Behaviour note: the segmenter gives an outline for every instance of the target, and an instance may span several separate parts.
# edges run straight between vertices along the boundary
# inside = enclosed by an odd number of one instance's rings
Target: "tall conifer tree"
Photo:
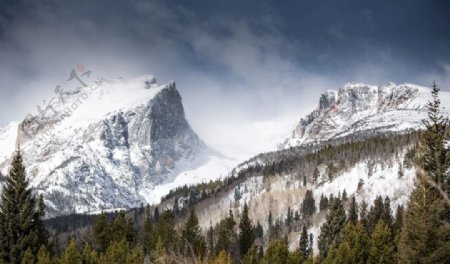
[[[372,264],[385,264],[396,263],[395,254],[395,246],[392,240],[392,236],[390,228],[386,225],[382,219],[376,225],[371,237],[369,255],[367,263]]]
[[[425,121],[426,130],[421,134],[417,159],[417,163],[425,171],[418,173],[416,178],[415,187],[410,197],[404,216],[404,221],[399,244],[399,263],[444,263],[450,259],[450,228],[448,227],[450,216],[450,207],[445,198],[448,197],[448,186],[449,178],[447,173],[449,166],[449,152],[445,144],[449,138],[447,133],[448,123],[448,119],[443,116],[440,107],[440,101],[438,97],[439,89],[436,84],[433,84],[432,91],[432,100],[427,104],[428,114],[428,120]]]
[[[6,263],[20,263],[26,250],[30,249],[33,255],[37,255],[38,251],[42,245],[47,245],[47,234],[42,219],[45,213],[45,207],[42,196],[36,198],[33,194],[26,177],[26,173],[21,152],[17,151],[14,157],[2,191],[0,207],[0,258]]]
[[[320,254],[323,257],[327,255],[328,251],[333,244],[337,245],[341,242],[345,224],[346,222],[346,214],[342,203],[340,199],[336,198],[337,199],[333,199],[333,203],[330,211],[326,218],[326,222],[322,225],[321,230],[318,241],[318,246]]]
[[[240,251],[241,257],[244,257],[252,246],[255,240],[255,235],[254,228],[250,219],[248,215],[248,207],[246,203],[245,202],[242,215],[239,226],[240,233],[239,234],[239,241]]]
[[[303,225],[301,235],[300,234],[299,249],[301,254],[304,259],[307,259],[309,256],[309,238],[306,227],[307,226]]]
[[[195,209],[191,209],[189,217],[182,231],[182,245],[184,245],[185,254],[189,256],[193,253],[195,257],[203,258],[205,254],[206,250],[206,245],[205,238],[202,236],[201,231],[199,224],[198,218],[195,213]]]

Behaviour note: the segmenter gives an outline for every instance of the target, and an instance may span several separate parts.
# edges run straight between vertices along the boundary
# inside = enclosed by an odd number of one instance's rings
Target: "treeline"
[[[286,150],[281,152],[277,152],[260,159],[260,161],[253,165],[249,165],[246,169],[239,171],[247,177],[252,176],[262,175],[267,177],[277,175],[295,175],[299,180],[303,180],[303,177],[307,177],[307,181],[311,183],[317,183],[317,168],[324,163],[327,169],[327,180],[331,180],[341,172],[346,170],[362,160],[367,160],[374,164],[384,164],[387,159],[386,157],[397,154],[397,156],[406,149],[411,149],[417,144],[419,137],[419,132],[413,132],[408,134],[387,136],[387,135],[374,137],[360,141],[352,142],[334,146],[333,144],[327,145],[314,152],[304,155],[295,155],[296,151]],[[412,166],[411,162],[405,161],[405,164]]]
[[[211,198],[215,198],[234,189],[240,184],[250,177],[261,175],[267,177],[289,175],[295,180],[299,180],[305,184],[319,184],[319,167],[324,165],[325,177],[322,181],[331,181],[342,172],[347,170],[362,161],[368,161],[370,174],[376,164],[383,166],[389,166],[393,155],[400,157],[403,151],[408,151],[401,163],[403,168],[411,168],[414,163],[413,158],[419,139],[419,131],[403,134],[380,134],[371,138],[364,138],[359,141],[352,142],[347,140],[341,139],[334,141],[322,146],[310,146],[306,148],[295,148],[262,154],[240,165],[232,172],[230,176],[222,180],[211,181],[207,183],[201,183],[194,186],[182,186],[170,191],[168,195],[162,198],[162,203],[173,200],[174,208],[187,214],[187,210],[201,201]],[[400,170],[400,175],[404,172]],[[345,142],[340,144],[336,142]]]

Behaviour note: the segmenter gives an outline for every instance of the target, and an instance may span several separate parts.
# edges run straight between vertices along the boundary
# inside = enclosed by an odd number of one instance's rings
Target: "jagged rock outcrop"
[[[413,129],[419,129],[423,126],[422,121],[426,116],[425,104],[430,97],[430,89],[412,84],[404,84],[398,85],[391,83],[376,86],[352,82],[354,83],[348,83],[338,90],[329,90],[320,96],[318,108],[300,120],[293,131],[291,136],[280,144],[279,149],[310,143],[326,141],[332,138],[342,137],[354,134],[381,132],[403,131]],[[441,98],[446,102],[450,102],[448,93],[442,91]]]

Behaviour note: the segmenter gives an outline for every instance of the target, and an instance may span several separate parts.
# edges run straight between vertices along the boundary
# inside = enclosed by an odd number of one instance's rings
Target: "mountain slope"
[[[280,238],[287,234],[291,249],[297,247],[302,226],[307,224],[309,233],[314,234],[314,245],[317,246],[317,239],[321,226],[325,220],[326,210],[318,212],[311,217],[302,216],[300,210],[306,191],[311,189],[318,209],[321,196],[342,196],[345,191],[347,197],[355,196],[359,203],[364,200],[370,206],[377,196],[389,196],[391,208],[394,213],[398,205],[405,205],[414,183],[416,171],[413,159],[419,137],[419,132],[423,127],[423,121],[427,116],[425,106],[431,95],[431,89],[409,84],[399,85],[372,86],[352,83],[337,91],[330,91],[322,95],[319,106],[309,115],[301,120],[292,136],[283,142],[281,150],[266,153],[262,153],[235,167],[225,181],[179,189],[164,198],[160,208],[172,208],[176,205],[183,208],[196,207],[200,222],[205,231],[229,215],[230,210],[238,219],[241,215],[244,203],[249,204],[250,216],[254,223],[260,222],[264,228],[266,247],[268,240],[268,217],[270,213],[274,222],[282,226]],[[449,93],[441,92],[440,97],[444,108],[450,107]],[[300,216],[289,225],[286,224],[288,211]]]
[[[221,182],[207,185],[200,185],[172,192],[159,206],[160,210],[172,209],[176,203],[179,208],[187,209],[195,206],[200,223],[205,231],[229,215],[230,210],[239,219],[245,202],[250,208],[249,215],[254,223],[260,222],[266,235],[268,231],[268,217],[270,213],[274,223],[280,223],[284,230],[280,237],[287,235],[291,249],[297,248],[302,225],[307,224],[309,233],[313,233],[316,247],[320,227],[325,219],[326,211],[318,212],[310,218],[302,216],[300,209],[307,190],[311,190],[315,199],[316,207],[319,208],[320,196],[341,196],[345,192],[348,197],[355,196],[359,204],[363,199],[370,205],[378,195],[391,197],[391,207],[394,212],[397,206],[405,204],[413,186],[416,170],[411,158],[418,140],[418,132],[403,135],[389,133],[364,139],[352,140],[335,139],[327,143],[320,143],[308,148],[301,146],[269,153],[261,154],[236,168],[230,177]],[[288,210],[293,214],[299,214],[299,219],[293,221],[289,228],[285,225]]]
[[[308,115],[301,119],[290,136],[279,145],[281,149],[304,144],[317,142],[357,134],[368,134],[376,132],[417,130],[423,127],[422,120],[427,117],[425,106],[431,95],[431,89],[412,84],[403,84],[397,85],[393,83],[376,86],[360,83],[348,83],[338,90],[330,90],[321,95],[318,107]],[[440,95],[443,105],[450,105],[450,93],[441,91]]]
[[[137,206],[143,202],[156,203],[163,193],[155,187],[177,181],[178,184],[189,182],[196,183],[206,179],[203,171],[215,170],[224,171],[229,169],[229,161],[225,158],[207,148],[187,122],[180,96],[173,82],[163,85],[158,85],[152,76],[144,76],[131,80],[99,80],[87,86],[63,93],[62,100],[56,100],[39,115],[27,117],[18,127],[18,131],[14,137],[14,129],[8,129],[8,136],[0,145],[17,141],[21,147],[31,184],[37,192],[43,194],[50,216],[76,212],[80,213],[113,208],[127,208]],[[13,150],[10,146],[0,160],[2,173],[6,174],[9,161]]]

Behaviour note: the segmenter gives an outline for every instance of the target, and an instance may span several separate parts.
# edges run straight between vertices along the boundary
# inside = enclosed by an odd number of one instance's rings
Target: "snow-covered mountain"
[[[431,89],[408,83],[398,85],[391,83],[377,86],[353,82],[346,84],[338,90],[330,90],[321,95],[317,108],[299,121],[291,135],[279,145],[279,149],[310,143],[319,142],[354,134],[368,134],[376,132],[416,130],[423,127],[422,120],[427,117],[425,108],[426,102],[431,98]],[[441,92],[440,97],[444,106],[450,106],[450,92]]]
[[[233,162],[210,150],[192,129],[186,120],[181,97],[173,82],[159,86],[153,76],[143,76],[132,80],[99,80],[87,86],[63,92],[36,115],[29,115],[22,123],[13,123],[0,130],[0,171],[5,175],[17,143],[20,145],[31,184],[37,192],[43,193],[50,215],[65,214],[75,212],[90,212],[104,209],[137,207],[144,202],[155,203],[171,188],[184,184],[192,184],[207,180],[229,170]]]

